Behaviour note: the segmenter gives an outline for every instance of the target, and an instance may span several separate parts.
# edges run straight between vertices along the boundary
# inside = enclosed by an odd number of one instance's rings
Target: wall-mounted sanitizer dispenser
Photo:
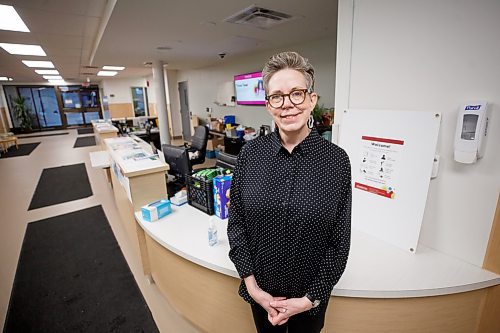
[[[454,158],[457,162],[470,164],[475,162],[483,156],[485,147],[488,127],[488,103],[485,101],[467,103],[460,108],[459,113],[455,137]]]

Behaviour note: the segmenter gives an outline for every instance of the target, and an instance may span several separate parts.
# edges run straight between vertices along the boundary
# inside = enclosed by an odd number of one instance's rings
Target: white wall
[[[179,71],[177,75],[177,82],[188,81],[188,98],[190,111],[202,119],[206,118],[206,107],[212,107],[212,117],[222,117],[227,114],[236,114],[236,122],[253,127],[257,130],[263,124],[271,125],[271,117],[264,106],[238,106],[232,107],[218,106],[213,103],[216,99],[219,86],[225,82],[233,81],[234,75],[262,70],[264,64],[270,56],[278,52],[291,50],[299,52],[310,60],[316,71],[316,81],[315,88],[321,98],[320,103],[328,107],[334,107],[335,75],[335,57],[336,39],[325,39],[257,53],[232,60],[230,55],[221,61],[220,65],[200,69]],[[178,96],[177,83],[174,88]]]
[[[104,95],[108,97],[108,104],[128,103],[132,103],[132,96],[131,87],[146,87],[146,78],[127,78],[121,79],[117,78],[103,79],[100,85],[103,89]],[[148,89],[148,94],[149,100],[151,103],[151,91],[154,89]],[[109,96],[114,94],[114,97]]]
[[[432,1],[392,0],[339,0],[339,7],[337,100],[337,109],[352,108],[440,111],[443,115],[437,151],[441,155],[439,176],[431,182],[420,239],[421,243],[481,267],[482,265],[500,188],[500,155],[498,149],[500,138],[500,45],[498,41],[500,29],[500,0],[461,1],[451,0]],[[493,108],[485,157],[474,165],[459,164],[453,161],[453,140],[459,106],[467,100],[488,100]],[[352,32],[352,55],[349,50]],[[417,130],[426,135],[424,128]]]

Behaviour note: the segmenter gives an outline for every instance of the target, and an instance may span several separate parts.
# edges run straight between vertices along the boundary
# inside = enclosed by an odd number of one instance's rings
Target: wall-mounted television
[[[238,105],[265,105],[265,93],[263,84],[262,73],[260,72],[254,72],[252,73],[242,74],[234,76],[235,91],[236,95],[236,100]]]

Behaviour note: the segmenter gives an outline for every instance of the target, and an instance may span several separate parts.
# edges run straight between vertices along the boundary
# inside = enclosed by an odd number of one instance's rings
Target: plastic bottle
[[[216,226],[215,225],[215,219],[212,215],[209,219],[208,236],[208,242],[210,246],[213,246],[217,244],[218,243],[217,230]]]

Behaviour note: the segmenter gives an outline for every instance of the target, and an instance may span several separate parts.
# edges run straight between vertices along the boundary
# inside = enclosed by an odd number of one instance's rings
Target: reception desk
[[[100,146],[102,150],[106,150],[106,146],[104,142],[104,139],[117,137],[118,131],[118,129],[114,126],[108,122],[102,121],[92,121],[92,123],[94,131],[96,138],[96,144]]]
[[[165,173],[168,169],[168,165],[152,153],[151,146],[140,139],[135,137],[118,137],[103,140],[110,156],[110,171],[115,203],[123,224],[125,230],[136,252],[140,257],[142,261],[144,274],[148,276],[150,274],[144,235],[143,229],[138,226],[134,218],[134,212],[138,210],[144,205],[167,197],[166,186]]]
[[[346,271],[332,292],[324,332],[489,332],[495,324],[498,306],[492,299],[498,300],[500,276],[421,245],[417,254],[407,253],[353,229],[351,251]],[[249,306],[236,294],[240,280],[233,264],[228,258],[227,221],[217,220],[219,243],[210,248],[207,235],[208,216],[188,205],[173,208],[173,213],[156,222],[146,222],[138,211],[135,218],[144,238],[148,271],[160,290],[172,306],[183,316],[202,330],[208,332],[255,332]]]

